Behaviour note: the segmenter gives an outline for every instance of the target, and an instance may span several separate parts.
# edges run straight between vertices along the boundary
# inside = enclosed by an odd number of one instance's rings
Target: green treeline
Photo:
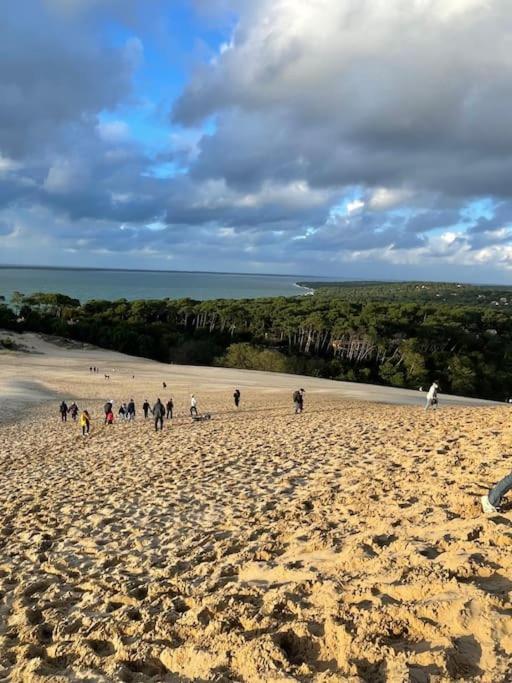
[[[512,287],[495,285],[473,285],[457,283],[415,282],[387,282],[365,281],[325,282],[299,282],[301,286],[308,287],[315,290],[315,296],[321,296],[340,297],[347,301],[357,302],[374,301],[390,301],[418,303],[447,303],[451,305],[484,305],[502,308],[512,307]]]
[[[11,307],[0,305],[0,328],[47,333],[165,362],[233,367],[288,372],[344,380],[417,388],[437,378],[443,391],[502,400],[512,393],[512,315],[506,310],[484,306],[467,306],[427,303],[379,302],[351,302],[335,296],[318,296],[248,300],[215,300],[200,302],[191,300],[91,301],[83,304],[66,296],[54,294],[36,294],[29,296],[18,294],[11,300]]]

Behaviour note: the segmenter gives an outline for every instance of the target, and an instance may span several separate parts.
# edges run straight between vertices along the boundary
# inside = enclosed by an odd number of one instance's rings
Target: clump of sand
[[[81,437],[78,424],[58,422],[58,401],[45,403],[0,428],[0,679],[16,681],[293,681],[393,683],[472,680],[493,683],[512,679],[511,565],[512,523],[509,512],[485,518],[478,509],[478,499],[491,483],[508,472],[512,459],[508,407],[456,407],[425,414],[419,407],[351,402],[327,393],[306,394],[306,413],[293,416],[289,390],[242,387],[242,411],[235,412],[227,386],[198,390],[199,407],[213,413],[212,421],[194,424],[187,415],[190,387],[177,378],[172,390],[179,417],[156,435],[150,420],[103,426],[100,412],[107,391],[118,400],[153,398],[161,391],[154,364],[138,365],[134,381],[128,372],[116,374],[106,390],[104,379],[68,366],[61,374],[46,360],[34,374],[41,379],[49,372],[54,390],[88,408],[93,416],[91,437]]]

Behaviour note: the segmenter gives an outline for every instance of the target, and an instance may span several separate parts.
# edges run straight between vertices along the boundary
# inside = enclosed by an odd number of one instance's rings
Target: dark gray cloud
[[[191,172],[197,177],[225,177],[232,185],[258,183],[264,178],[306,179],[314,186],[331,187],[357,184],[394,186],[405,183],[418,189],[436,191],[462,197],[489,194],[509,196],[512,138],[507,113],[512,104],[512,83],[507,43],[512,20],[506,0],[431,0],[425,3],[379,2],[372,0],[327,0],[304,6],[280,0],[263,0],[245,9],[231,45],[213,64],[201,67],[176,103],[172,119],[189,126],[215,114],[217,118],[217,132],[201,141],[201,152]]]
[[[507,118],[512,102],[512,74],[508,38],[512,20],[506,0],[388,0],[321,0],[312,4],[278,0],[193,2],[212,24],[236,25],[231,42],[195,70],[175,104],[159,151],[149,153],[143,139],[136,142],[124,120],[105,122],[103,114],[140,106],[140,90],[133,85],[144,56],[143,36],[166,43],[165,0],[51,0],[0,3],[0,247],[10,253],[31,248],[36,261],[39,249],[74,250],[93,260],[96,254],[110,254],[114,265],[122,265],[129,255],[146,259],[180,258],[182,267],[194,267],[197,253],[213,268],[261,268],[264,263],[281,264],[286,271],[323,272],[326,263],[332,273],[353,259],[387,265],[401,262],[488,267],[511,263],[511,217],[512,131]],[[173,167],[172,175],[159,172],[165,164]],[[162,103],[167,101],[166,83],[162,81]],[[109,28],[122,28],[113,41]],[[479,211],[477,204],[485,198],[487,209]]]

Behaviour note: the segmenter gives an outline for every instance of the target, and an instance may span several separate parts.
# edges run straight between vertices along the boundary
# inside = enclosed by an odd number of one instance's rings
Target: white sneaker
[[[490,502],[488,496],[489,495],[485,495],[481,497],[481,501],[482,509],[484,513],[497,513],[498,511]]]

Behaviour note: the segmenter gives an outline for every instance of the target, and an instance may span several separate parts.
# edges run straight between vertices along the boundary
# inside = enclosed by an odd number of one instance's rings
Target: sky
[[[498,283],[512,282],[512,17],[509,0],[20,0],[0,3],[0,264],[46,265],[276,273],[374,279],[420,279]]]

